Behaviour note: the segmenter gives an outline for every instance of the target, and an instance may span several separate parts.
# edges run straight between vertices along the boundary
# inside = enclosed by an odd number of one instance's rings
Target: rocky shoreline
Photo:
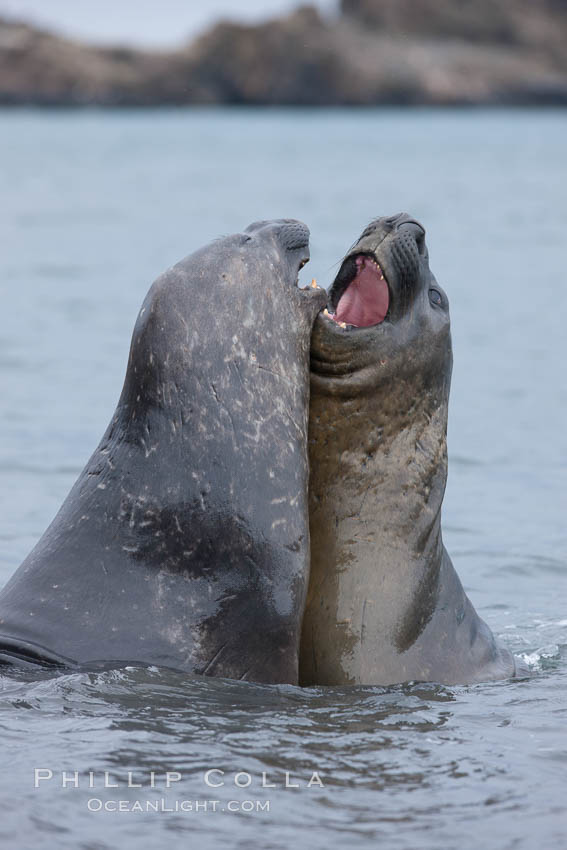
[[[127,47],[99,47],[74,41],[17,21],[0,18],[0,104],[19,106],[176,106],[209,104],[311,106],[429,105],[567,105],[567,0],[468,0],[458,5],[449,0],[343,0],[340,14],[332,19],[322,17],[316,9],[306,5],[286,17],[255,25],[221,22],[189,44],[174,50],[157,52]]]

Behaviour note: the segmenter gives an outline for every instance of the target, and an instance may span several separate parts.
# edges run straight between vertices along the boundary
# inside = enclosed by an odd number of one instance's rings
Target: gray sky
[[[300,0],[221,0],[124,0],[0,0],[0,13],[25,19],[69,35],[96,42],[107,43],[130,43],[148,46],[168,46],[180,43],[204,29],[211,23],[221,17],[239,20],[259,20],[273,17],[301,4]],[[322,9],[334,9],[337,5],[336,0],[310,0]]]

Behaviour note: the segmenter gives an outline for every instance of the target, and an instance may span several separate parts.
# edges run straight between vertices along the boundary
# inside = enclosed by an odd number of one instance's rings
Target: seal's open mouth
[[[344,262],[331,289],[329,317],[342,326],[367,327],[379,324],[386,318],[390,304],[390,294],[388,284],[380,265],[372,255],[361,253],[350,256]]]

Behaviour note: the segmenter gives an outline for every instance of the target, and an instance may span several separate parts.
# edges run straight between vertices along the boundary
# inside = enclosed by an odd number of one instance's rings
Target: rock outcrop
[[[567,0],[398,0],[342,0],[340,16],[325,19],[312,7],[302,7],[286,17],[255,25],[221,22],[193,42],[176,50],[159,52],[123,47],[109,48],[82,44],[18,22],[0,19],[0,103],[16,105],[67,106],[86,105],[135,106],[209,104],[296,105],[455,104],[567,104]]]

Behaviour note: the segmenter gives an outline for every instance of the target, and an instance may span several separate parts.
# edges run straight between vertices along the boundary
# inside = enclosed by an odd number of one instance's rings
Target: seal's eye
[[[438,306],[442,306],[443,300],[441,293],[437,290],[432,288],[429,291],[429,295],[430,301],[434,304]]]

